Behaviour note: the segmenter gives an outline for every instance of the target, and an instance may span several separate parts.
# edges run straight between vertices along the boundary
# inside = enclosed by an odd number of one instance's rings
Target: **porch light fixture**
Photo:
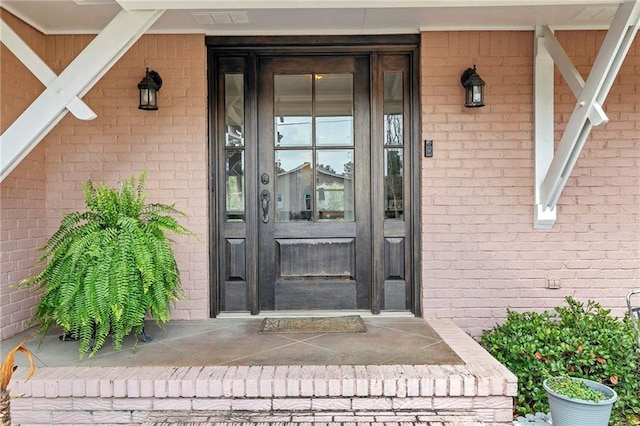
[[[461,82],[465,90],[465,107],[470,108],[476,108],[485,106],[484,101],[484,90],[483,90],[485,83],[476,72],[476,67],[474,64],[473,69],[469,68],[462,73]]]
[[[155,71],[149,71],[149,68],[146,68],[146,75],[137,86],[139,90],[139,109],[146,110],[158,110],[157,101],[157,93],[160,89],[162,85],[162,80],[159,74]]]

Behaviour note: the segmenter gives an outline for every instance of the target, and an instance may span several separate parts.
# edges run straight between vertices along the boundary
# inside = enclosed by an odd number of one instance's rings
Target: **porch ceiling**
[[[203,33],[211,35],[364,34],[401,33],[415,33],[422,30],[519,29],[533,30],[537,25],[547,25],[555,29],[607,29],[621,0],[348,0],[163,0],[3,0],[2,6],[45,34],[98,33],[122,10],[166,9],[166,13],[147,31],[153,33]]]

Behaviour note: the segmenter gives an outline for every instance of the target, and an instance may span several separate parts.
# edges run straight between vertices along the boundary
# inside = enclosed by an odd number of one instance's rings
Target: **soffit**
[[[548,25],[555,29],[607,29],[620,0],[466,0],[394,0],[283,0],[277,1],[255,0],[53,0],[3,0],[2,6],[45,34],[99,33],[120,10],[167,9],[162,17],[150,28],[149,33],[202,33],[210,35],[260,35],[365,34],[416,33],[420,31],[451,30],[491,30],[500,29],[533,30],[536,25]]]

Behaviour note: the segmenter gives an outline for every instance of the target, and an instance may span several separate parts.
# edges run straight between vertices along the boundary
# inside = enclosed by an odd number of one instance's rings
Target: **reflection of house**
[[[342,219],[353,220],[354,212],[354,187],[352,177],[343,175],[321,168],[317,168],[316,193],[318,197],[313,197],[312,179],[313,175],[310,163],[306,162],[291,170],[278,173],[276,188],[276,214],[279,221],[284,222],[297,219],[308,220],[313,220],[314,201],[318,219]]]

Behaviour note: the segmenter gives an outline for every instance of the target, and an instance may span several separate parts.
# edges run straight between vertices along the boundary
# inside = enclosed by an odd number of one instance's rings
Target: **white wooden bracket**
[[[55,80],[57,76],[35,52],[0,18],[0,40],[40,81],[45,87],[49,86]],[[84,120],[91,120],[97,117],[95,113],[81,100],[77,96],[67,107],[72,114],[78,118]]]
[[[620,4],[594,63],[586,82],[582,78],[548,26],[536,28],[534,67],[535,127],[535,184],[534,229],[550,229],[554,225],[556,218],[556,205],[562,191],[568,180],[593,126],[606,123],[608,119],[602,107],[637,32],[640,25],[640,0],[627,0]],[[556,65],[577,99],[576,105],[568,122],[554,156],[553,147],[553,62]]]
[[[534,48],[534,137],[535,141],[534,152],[535,160],[534,175],[535,179],[534,202],[534,229],[550,229],[556,221],[556,208],[543,208],[540,202],[540,189],[543,181],[554,157],[554,62],[544,44],[544,33],[542,27],[537,27]]]
[[[65,115],[70,110],[77,116],[83,119],[90,118],[93,112],[80,100],[93,86],[128,50],[162,14],[163,10],[128,11],[122,10],[57,77],[31,50],[22,45],[23,41],[15,41],[16,35],[11,31],[5,32],[6,24],[2,22],[0,39],[7,47],[18,51],[17,57],[46,85],[45,90],[36,99],[6,130],[0,137],[0,159],[1,167],[0,182],[4,180],[9,174]]]

